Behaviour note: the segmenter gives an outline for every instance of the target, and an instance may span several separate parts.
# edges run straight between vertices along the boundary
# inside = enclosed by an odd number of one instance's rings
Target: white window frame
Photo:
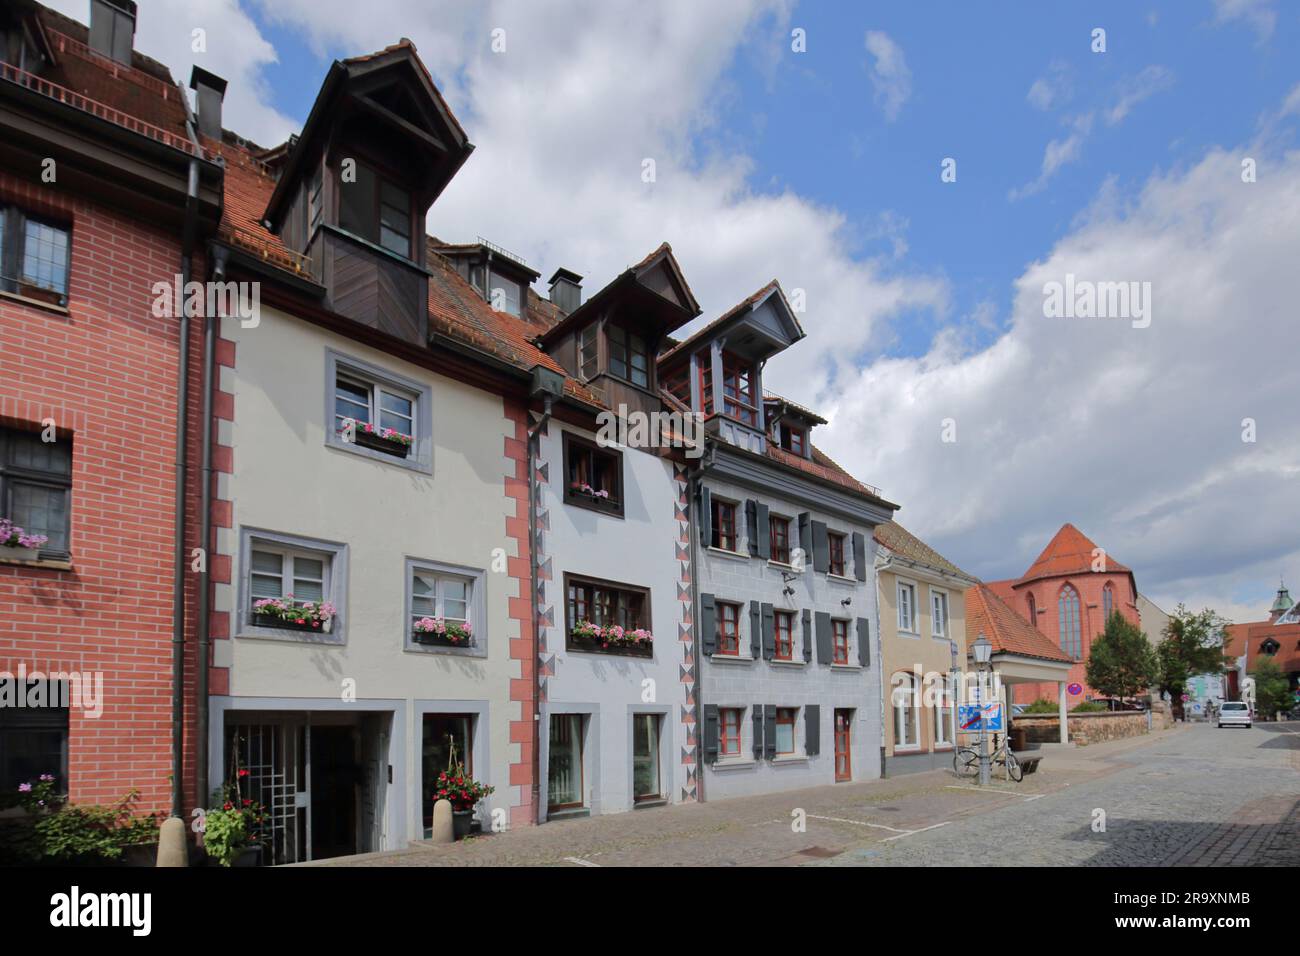
[[[327,348],[325,367],[324,437],[326,446],[394,466],[432,474],[432,386],[365,361]],[[402,458],[346,440],[339,432],[336,405],[337,385],[340,378],[369,389],[369,419],[378,426],[381,396],[386,393],[412,402],[411,427],[412,445],[406,457]]]
[[[896,589],[898,632],[905,634],[919,636],[919,614],[916,604],[917,586],[915,582],[902,579],[898,579]],[[905,623],[903,614],[904,606],[903,596],[906,588],[908,596],[908,604],[910,611],[910,619]]]
[[[804,716],[802,707],[777,705],[776,709],[778,716],[780,711],[785,710],[794,711],[794,720],[791,726],[791,750],[787,752],[780,751],[778,741],[773,760],[791,760],[806,756],[804,749],[800,744],[801,737],[800,730],[803,726]],[[775,724],[774,741],[775,739],[775,732],[779,732],[781,726],[779,721]]]
[[[245,527],[240,530],[239,569],[235,636],[239,638],[265,638],[315,644],[346,644],[348,548],[346,544],[314,539],[262,529]],[[284,588],[284,558],[298,556],[323,561],[322,601],[335,605],[336,612],[328,631],[304,631],[253,623],[252,554],[254,550],[280,554],[282,558],[281,582],[282,592]]]
[[[382,425],[381,415],[385,413],[409,420],[409,426],[406,430],[398,429],[413,438],[418,434],[419,394],[406,389],[396,388],[382,382],[377,382],[356,374],[345,368],[339,368],[335,376],[335,393],[338,400],[338,380],[345,380],[359,388],[364,388],[368,394],[367,421],[378,427],[388,427]],[[382,398],[386,395],[411,403],[411,416],[383,408]],[[340,416],[336,409],[332,425],[337,434],[340,430]],[[349,416],[359,421],[355,416]],[[355,400],[345,399],[351,402]]]
[[[918,690],[915,685],[915,678],[912,674],[902,673],[903,680],[895,683],[891,677],[891,706],[893,710],[894,752],[920,750],[919,708],[917,697]],[[904,739],[900,740],[899,729],[903,730]],[[906,717],[910,713],[910,724]]]
[[[494,269],[489,269],[488,298],[489,304],[495,309],[493,304],[494,292],[498,289],[502,289],[504,309],[498,310],[516,317],[521,317],[522,313],[521,283],[516,279],[511,279]],[[513,310],[509,307],[512,301],[515,305]],[[510,294],[513,289],[513,300]]]
[[[488,636],[485,587],[486,581],[484,570],[451,564],[435,560],[407,557],[405,562],[404,609],[404,650],[416,653],[448,654],[453,656],[486,657],[488,649]],[[413,623],[417,616],[414,611],[414,576],[418,573],[435,578],[437,582],[435,600],[436,616],[442,616],[445,609],[442,582],[454,579],[464,581],[469,585],[466,621],[470,624],[473,641],[472,645],[459,647],[417,643],[414,638]]]
[[[949,739],[953,705],[955,698],[954,689],[951,676],[943,676],[941,680],[940,696],[933,709],[934,713],[934,746],[938,748],[953,747],[953,741]]]
[[[931,636],[937,639],[948,639],[950,600],[949,592],[945,589],[929,587],[930,600]],[[942,608],[941,614],[937,614],[936,610],[941,604]]]

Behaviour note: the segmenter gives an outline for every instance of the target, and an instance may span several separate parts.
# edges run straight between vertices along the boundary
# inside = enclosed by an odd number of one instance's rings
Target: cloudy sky
[[[769,387],[819,408],[831,421],[816,440],[829,454],[903,506],[898,519],[963,567],[988,579],[1020,574],[1063,522],[1072,522],[1136,572],[1140,588],[1164,607],[1212,605],[1235,620],[1259,619],[1282,575],[1300,592],[1300,288],[1300,7],[1272,0],[1170,0],[1166,2],[874,4],[759,0],[437,2],[406,0],[146,0],[136,44],[185,79],[194,61],[230,80],[225,125],[269,146],[300,127],[330,61],[411,37],[478,149],[430,214],[430,231],[452,241],[481,235],[522,255],[545,275],[561,264],[585,275],[592,291],[666,238],[710,319],[772,278],[806,293],[806,340],[767,367]],[[1150,320],[1044,317],[1045,283],[1150,282]],[[86,0],[56,0],[53,5],[84,21]],[[655,182],[643,182],[644,159],[654,159]],[[194,52],[194,30],[203,30],[207,50]]]

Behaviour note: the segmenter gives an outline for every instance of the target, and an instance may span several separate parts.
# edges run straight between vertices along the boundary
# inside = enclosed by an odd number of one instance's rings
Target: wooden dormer
[[[762,453],[768,440],[767,411],[762,384],[762,369],[767,360],[805,336],[781,289],[775,279],[720,317],[662,354],[658,361],[661,378],[670,393],[704,416],[707,431],[739,447]]]
[[[764,413],[767,436],[776,446],[805,459],[811,460],[812,441],[811,436],[813,427],[826,424],[826,420],[810,410],[786,399],[769,393],[764,396]]]
[[[277,184],[264,216],[268,224],[290,248],[309,256],[314,277],[325,289],[325,306],[342,315],[420,346],[427,343],[428,279],[424,225],[427,211],[474,149],[425,70],[409,40],[377,53],[333,63],[302,132],[285,153]]]
[[[624,272],[576,308],[538,339],[543,349],[555,357],[568,372],[601,392],[611,410],[625,404],[632,411],[658,412],[661,406],[656,358],[668,335],[700,314],[700,308],[686,282],[667,242],[639,263]]]

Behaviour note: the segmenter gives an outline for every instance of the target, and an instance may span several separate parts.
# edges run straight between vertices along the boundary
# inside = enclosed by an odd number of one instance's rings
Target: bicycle
[[[989,757],[991,765],[998,764],[1003,765],[1007,777],[1016,782],[1023,780],[1023,769],[1009,745],[1009,738],[1005,738],[994,748]],[[968,777],[979,775],[980,755],[977,749],[963,746],[955,751],[953,759],[953,769],[958,777]]]

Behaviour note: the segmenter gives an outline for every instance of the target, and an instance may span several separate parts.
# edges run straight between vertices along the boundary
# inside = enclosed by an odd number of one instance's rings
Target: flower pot
[[[261,865],[262,849],[261,845],[252,845],[243,848],[233,859],[231,865],[233,867],[257,867]]]
[[[453,810],[453,835],[455,840],[461,840],[468,836],[470,832],[473,816],[473,810]]]
[[[34,562],[39,560],[39,548],[27,548],[15,546],[0,546],[0,558],[7,560],[27,562]]]
[[[446,635],[429,632],[414,631],[411,638],[416,644],[435,646],[458,647],[463,648],[473,646],[473,638],[453,638]]]
[[[257,626],[321,633],[327,632],[327,627],[325,623],[315,625],[310,622],[302,624],[273,615],[254,613],[251,622]]]
[[[408,457],[411,446],[403,442],[382,437],[373,433],[367,433],[358,428],[354,437],[355,444],[402,458]]]

